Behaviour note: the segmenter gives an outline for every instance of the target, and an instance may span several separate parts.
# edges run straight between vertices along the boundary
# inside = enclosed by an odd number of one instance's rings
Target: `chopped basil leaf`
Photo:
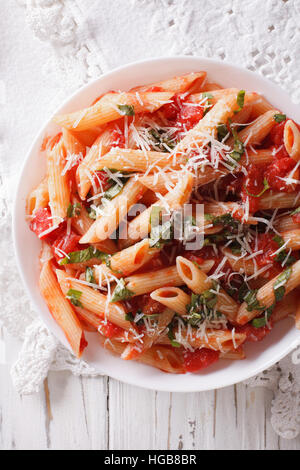
[[[292,269],[293,268],[289,267],[283,271],[278,277],[274,284],[273,289],[276,302],[279,302],[284,297],[285,293],[285,285],[289,278],[290,278],[292,271]]]
[[[212,289],[207,290],[200,294],[192,294],[191,299],[191,303],[185,307],[188,314],[185,319],[191,326],[196,327],[198,326],[206,320],[213,320],[221,316],[220,312],[216,311],[216,306],[218,298],[212,287]]]
[[[74,289],[70,289],[67,293],[66,298],[75,306],[83,308],[81,307],[83,307],[81,302],[80,301],[81,295],[82,297],[82,292]]]
[[[96,212],[94,208],[88,207],[87,210],[88,213],[88,217],[92,219],[92,220],[96,220],[97,216]]]
[[[133,116],[135,115],[135,111],[133,106],[131,105],[118,105],[118,107],[120,114],[126,116]]]
[[[236,229],[239,225],[239,221],[233,217],[230,213],[227,213],[220,216],[214,216],[210,214],[205,214],[204,216],[206,221],[207,221],[211,222],[214,226],[221,225],[225,226],[229,226]]]
[[[131,298],[134,294],[135,293],[126,288],[125,281],[122,277],[118,282],[115,288],[110,302],[112,303],[129,299],[130,298]]]
[[[175,340],[175,336],[173,332],[173,326],[171,322],[168,326],[169,331],[168,332],[168,337],[170,341],[172,346],[176,348],[180,348],[181,346],[182,345]]]
[[[266,325],[272,314],[275,304],[272,305],[272,306],[268,308],[265,312],[265,315],[259,318],[256,318],[252,320],[251,324],[256,328],[260,328],[266,326]]]
[[[106,199],[111,200],[114,198],[122,191],[123,188],[124,187],[118,184],[116,184],[112,186],[104,193],[103,197]]]
[[[286,115],[284,114],[275,114],[274,116],[274,120],[278,123],[280,123],[286,120]]]
[[[152,142],[152,146],[153,150],[163,152],[169,152],[169,149],[173,150],[175,147],[177,143],[176,139],[169,136],[167,132],[161,129],[149,129],[151,130],[147,132],[150,134]]]
[[[281,264],[284,263],[284,265],[288,267],[289,266],[293,264],[296,260],[290,253],[289,256],[287,252],[284,248],[284,250],[281,250],[277,255],[276,254],[275,261]],[[273,242],[274,241],[277,243],[279,247],[282,247],[284,244],[284,240],[279,235],[275,235],[273,238]]]
[[[226,125],[227,124],[219,124],[217,127],[217,137],[218,141],[223,141],[224,138],[229,134],[228,129]]]
[[[95,258],[100,259],[105,262],[111,256],[107,254],[102,252],[94,247],[91,246],[86,249],[73,252],[69,253],[68,256],[61,260],[59,262],[60,265],[63,265],[79,263],[83,263]]]
[[[206,104],[203,115],[205,116],[210,109],[212,105],[212,101],[211,100],[213,99],[213,95],[212,94],[208,92],[204,92],[203,94],[202,92],[202,99],[208,98],[207,99]]]
[[[70,203],[67,210],[67,216],[68,218],[72,218],[76,216],[79,216],[81,212],[81,207],[82,207],[80,203],[78,203],[72,204]]]
[[[86,282],[93,284],[96,284],[96,280],[95,280],[93,268],[89,267],[87,267],[85,273],[85,278]]]
[[[235,114],[242,110],[243,106],[244,108],[245,91],[246,90],[241,90],[238,92],[237,99],[237,103],[239,107],[238,109],[234,111]]]
[[[253,290],[249,289],[245,283],[240,287],[238,294],[238,297],[240,302],[246,302],[247,304],[247,310],[250,312],[254,310],[264,310],[265,308],[266,307],[260,305],[259,301],[257,299],[257,295],[258,289]]]
[[[133,312],[128,312],[130,313],[126,313],[125,316],[125,320],[131,322],[135,321],[134,320],[134,317],[132,313]]]
[[[231,131],[233,135],[234,139],[234,143],[233,150],[229,155],[231,159],[235,161],[235,162],[232,162],[230,159],[229,162],[230,164],[235,165],[235,163],[236,162],[239,162],[244,152],[244,143],[239,140],[237,131],[231,126]]]
[[[264,185],[264,189],[258,194],[253,194],[248,191],[246,187],[244,187],[244,188],[248,195],[252,197],[256,197],[258,198],[262,196],[265,192],[266,191],[271,188],[270,187],[270,186],[266,178],[264,178],[263,185]]]
[[[162,222],[162,213],[163,209],[158,206],[154,206],[151,212],[150,217],[150,224],[151,228],[150,235],[150,247],[160,248],[162,244],[169,242],[173,238],[172,222],[169,220],[163,223]]]
[[[241,246],[238,241],[234,241],[229,245],[229,249],[230,248],[232,253],[236,255],[240,255],[241,253]]]
[[[300,205],[299,207],[295,209],[295,210],[291,212],[291,215],[295,215],[299,213],[300,213]]]

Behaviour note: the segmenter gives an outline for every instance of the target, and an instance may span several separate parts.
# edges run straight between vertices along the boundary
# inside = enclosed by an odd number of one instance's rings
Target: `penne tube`
[[[63,331],[71,346],[74,353],[77,357],[81,357],[84,350],[87,345],[82,327],[73,309],[70,304],[66,299],[63,294],[51,266],[51,263],[48,259],[42,266],[39,282],[40,291],[48,307],[51,314]]]
[[[67,212],[70,202],[70,191],[69,182],[67,174],[62,174],[65,166],[65,158],[66,154],[62,138],[51,148],[48,147],[47,152],[47,174],[48,180],[49,204],[53,220],[53,225],[57,225],[67,216]]]
[[[156,368],[161,370],[165,372],[172,373],[180,374],[185,373],[183,362],[183,358],[181,350],[175,350],[175,348],[171,348],[166,346],[155,345],[143,352],[136,360],[142,363]],[[122,344],[112,340],[106,340],[103,336],[100,341],[103,347],[111,352],[120,356],[124,351],[126,344]]]
[[[273,109],[273,106],[261,95],[257,93],[255,93],[257,97],[253,102],[252,105],[252,118],[256,118],[259,116],[264,114],[269,111]]]
[[[144,93],[153,88],[158,88],[165,91],[177,93],[183,93],[189,90],[190,92],[190,88],[194,86],[201,87],[206,77],[206,72],[194,72],[181,76],[177,76],[173,78],[150,84],[137,87],[131,90],[139,93],[144,92]]]
[[[98,137],[88,152],[86,156],[80,164],[77,169],[76,174],[76,179],[79,197],[83,200],[85,199],[92,185],[94,179],[98,182],[97,176],[95,173],[94,166],[97,160],[100,160],[103,155],[108,152],[111,144],[111,130],[104,130]],[[99,184],[100,186],[101,181],[100,179]]]
[[[297,306],[295,312],[295,325],[297,329],[300,329],[300,305],[299,298],[298,296]]]
[[[175,312],[179,315],[183,316],[187,314],[187,306],[190,302],[190,295],[186,294],[184,291],[179,288],[175,287],[162,287],[153,291],[150,295],[152,299],[157,301]]]
[[[56,274],[62,291],[65,296],[67,295],[70,289],[80,292],[80,298],[79,300],[83,308],[97,315],[103,319],[107,318],[109,321],[126,330],[130,330],[132,327],[131,323],[125,319],[125,311],[123,307],[120,303],[115,303],[113,304],[109,303],[109,298],[92,288],[86,285],[79,280],[75,278],[70,277],[67,273],[62,270],[57,269]]]
[[[246,358],[246,356],[244,350],[242,346],[239,347],[239,348],[233,351],[229,351],[224,353],[221,352],[219,357],[220,359],[231,360],[242,360]]]
[[[300,228],[299,224],[293,221],[293,219],[291,215],[284,215],[286,216],[282,216],[276,217],[273,223],[274,228],[279,232],[284,232],[288,231],[297,230]]]
[[[201,335],[201,336],[191,328],[181,328],[180,331],[177,327],[173,332],[176,341],[184,346],[188,344],[194,348],[207,348],[224,353],[237,350],[246,340],[246,335],[242,333],[236,333],[235,330],[206,330],[205,334]],[[159,340],[159,343],[164,344],[170,344],[170,339],[165,336]]]
[[[280,274],[272,279],[258,290],[256,297],[260,305],[266,309],[270,307],[276,303],[274,288],[276,289],[276,283],[280,283],[281,277],[283,273]],[[284,289],[284,296],[286,295],[294,289],[300,284],[300,261],[296,261],[288,270],[290,273],[289,277],[283,281]],[[237,323],[241,324],[243,325],[261,314],[262,310],[254,309],[250,311],[248,310],[248,306],[245,301],[240,307],[238,313],[237,319]]]
[[[55,116],[53,120],[56,124],[73,131],[81,131],[100,126],[119,119],[127,112],[133,114],[137,114],[143,112],[153,112],[161,107],[165,103],[171,99],[174,93],[172,92],[141,93],[138,98],[135,93],[118,92],[120,93],[111,92],[106,94],[98,101],[94,105],[90,107],[73,113]]]
[[[177,256],[176,261],[176,266],[178,274],[181,279],[191,290],[197,294],[202,294],[205,290],[209,290],[212,286],[212,282],[204,272],[200,269],[191,261],[181,256]]]
[[[286,243],[287,243],[286,247],[289,249],[294,250],[300,250],[300,229],[296,229],[298,230],[288,230],[290,231],[281,232],[281,236],[285,244]]]
[[[124,246],[130,246],[138,240],[147,236],[151,229],[150,218],[154,207],[162,207],[163,209],[168,208],[168,210],[177,210],[184,206],[184,204],[188,202],[193,188],[193,178],[191,174],[187,172],[182,174],[182,178],[178,182],[174,189],[169,192],[164,198],[162,202],[158,202],[152,205],[131,221],[128,225],[128,236]]]
[[[299,206],[299,193],[297,192],[288,193],[272,191],[268,191],[266,194],[262,195],[259,199],[259,210],[276,209],[287,209]]]
[[[273,116],[279,112],[273,109],[268,111],[260,116],[251,124],[246,127],[238,133],[238,139],[242,142],[248,144],[246,145],[251,145],[260,144],[265,138],[269,133],[276,123],[276,122]],[[226,144],[233,146],[234,140],[232,137]]]
[[[103,215],[99,216],[94,223],[81,239],[79,242],[83,244],[90,243],[102,242],[111,236],[115,231],[128,212],[131,206],[137,203],[147,189],[138,181],[133,178],[131,178],[124,186],[120,193],[110,201],[107,202],[103,209]]]
[[[95,127],[95,128],[82,131],[70,130],[68,131],[72,134],[80,141],[83,146],[88,147],[92,147],[92,146],[95,142],[97,138],[103,131],[101,127]]]
[[[218,296],[218,300],[215,308],[225,315],[231,320],[234,321],[238,310],[238,305],[235,300],[230,297],[222,288],[214,287],[213,283],[208,276],[191,261],[185,258],[179,256],[176,261],[177,269],[181,278],[188,287],[196,294],[202,294],[205,290],[210,290]]]
[[[94,170],[100,170],[104,168],[127,171],[144,172],[150,172],[156,168],[163,168],[168,167],[179,170],[181,166],[186,160],[182,157],[173,155],[166,152],[161,152],[127,149],[113,148],[94,164]]]
[[[285,125],[284,128],[284,145],[290,157],[299,162],[300,158],[300,133],[299,129],[295,123],[291,120],[288,120]]]
[[[276,323],[282,320],[291,315],[295,316],[297,309],[297,308],[299,301],[299,291],[300,290],[296,289],[287,294],[284,299],[277,303],[272,313],[271,317],[272,323]]]
[[[140,242],[119,252],[114,254],[110,259],[109,266],[103,264],[103,265],[95,267],[94,274],[96,280],[99,285],[105,284],[112,274],[113,277],[119,279],[136,271],[146,264],[159,254],[160,250],[159,248],[151,248],[148,239],[145,239]]]
[[[158,270],[149,272],[143,274],[138,274],[130,276],[125,279],[127,289],[133,293],[133,297],[151,292],[158,288],[162,286],[179,286],[183,284],[183,282],[177,271],[176,266],[172,266]]]
[[[31,191],[28,198],[27,197],[26,206],[26,211],[27,215],[35,215],[38,209],[45,208],[48,206],[49,201],[48,182],[46,177],[35,189]]]
[[[78,138],[66,129],[63,129],[62,133],[64,146],[68,155],[78,155],[82,157],[83,158],[84,157],[86,152],[86,147],[77,139]]]
[[[204,208],[206,215],[219,216],[227,214],[231,214],[234,219],[238,220],[238,221],[242,219],[244,224],[256,225],[258,223],[254,217],[249,216],[245,219],[245,210],[241,204],[233,202],[222,202],[216,201],[212,202],[205,203]]]
[[[163,312],[158,315],[157,324],[157,328],[146,331],[142,340],[142,344],[138,339],[134,344],[129,344],[122,353],[121,358],[125,360],[130,360],[135,359],[139,356],[146,350],[152,347],[158,341],[161,336],[166,330],[168,326],[171,322],[173,318],[175,313],[169,309],[165,309]]]
[[[139,178],[139,181],[153,192],[157,192],[164,194],[168,191],[167,186],[175,186],[182,172],[173,171],[163,172],[158,172],[154,171],[153,174],[145,176]],[[240,171],[242,166],[244,166],[247,162],[260,166],[266,165],[274,161],[274,157],[272,154],[272,149],[258,149],[254,151],[248,150],[247,155],[243,155],[239,163],[234,170],[233,173]],[[214,181],[231,172],[228,168],[222,167],[219,170],[206,165],[203,171],[198,171],[196,175],[193,175],[194,179],[193,187],[199,187]]]

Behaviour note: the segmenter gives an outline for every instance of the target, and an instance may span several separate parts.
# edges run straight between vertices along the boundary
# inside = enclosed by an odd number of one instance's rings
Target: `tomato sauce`
[[[122,336],[124,332],[124,330],[120,327],[119,327],[108,320],[101,320],[99,323],[99,330],[105,337],[110,339],[118,336]]]
[[[202,348],[203,349],[198,349],[194,351],[190,351],[186,350],[183,354],[184,362],[184,368],[186,372],[196,372],[200,370],[204,369],[208,367],[219,360],[219,355],[220,355],[219,351],[215,351],[210,349]]]
[[[55,257],[56,261],[62,260],[65,252],[67,254],[74,251],[78,251],[84,248],[82,245],[79,245],[79,241],[81,237],[71,230],[68,235],[67,230],[64,230],[64,232],[60,234],[52,244],[52,250]],[[62,251],[61,255],[58,250]]]
[[[243,326],[236,326],[235,328],[235,332],[245,334],[247,338],[246,341],[253,342],[259,342],[263,340],[270,332],[272,328],[273,324],[269,320],[269,324],[265,326],[258,328],[255,327],[250,324],[247,324]]]

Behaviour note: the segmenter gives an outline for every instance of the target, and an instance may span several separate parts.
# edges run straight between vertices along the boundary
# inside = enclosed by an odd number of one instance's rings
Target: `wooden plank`
[[[201,449],[210,449],[214,442],[215,404],[215,395],[213,391],[212,392],[190,393],[186,393],[182,394],[176,393],[171,394],[169,427],[168,448],[173,449],[192,450]]]
[[[154,449],[155,413],[155,392],[124,384],[110,378],[109,383],[109,449],[114,450],[149,449]]]
[[[20,397],[16,392],[11,381],[10,374],[10,366],[4,365],[0,365],[0,372],[0,449],[13,450],[28,450],[47,449],[46,416],[46,406],[43,391],[35,395]]]
[[[269,419],[267,415],[266,409],[270,408],[270,402],[272,398],[270,392],[263,388],[252,388],[242,384],[237,384],[236,389],[237,417],[237,425],[238,433],[240,436],[240,443],[235,447],[244,450],[278,449],[278,437],[271,427]]]
[[[106,400],[107,394],[107,379],[100,377],[88,379],[89,378],[78,378],[69,373],[55,372],[51,372],[48,379],[49,389],[49,409],[51,409],[51,419],[49,418],[48,434],[49,448],[57,450],[98,450],[107,448],[107,404]]]

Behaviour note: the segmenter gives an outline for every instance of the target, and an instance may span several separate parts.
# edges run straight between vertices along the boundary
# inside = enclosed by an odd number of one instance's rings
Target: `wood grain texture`
[[[272,428],[270,421],[271,392],[262,388],[253,389],[242,384],[215,391],[185,394],[156,392],[127,385],[106,377],[88,378],[75,377],[68,372],[51,372],[41,391],[33,396],[21,397],[15,392],[10,377],[8,365],[0,365],[0,449],[82,450],[128,450],[137,449],[162,450],[169,449],[180,450],[249,449],[300,450],[300,436],[292,441],[279,438]]]

